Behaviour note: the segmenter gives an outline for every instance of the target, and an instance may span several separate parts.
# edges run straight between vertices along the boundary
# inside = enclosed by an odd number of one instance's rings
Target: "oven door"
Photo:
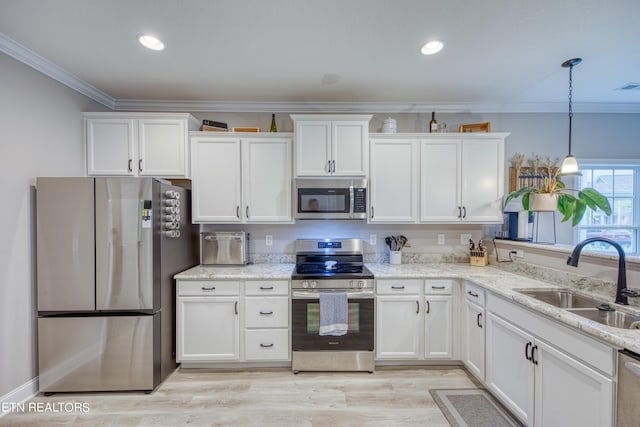
[[[300,298],[293,297],[292,302],[292,351],[321,351],[325,350],[342,351],[374,351],[374,299],[353,297],[350,295],[348,299],[348,333],[343,336],[319,336],[320,312],[318,297]]]

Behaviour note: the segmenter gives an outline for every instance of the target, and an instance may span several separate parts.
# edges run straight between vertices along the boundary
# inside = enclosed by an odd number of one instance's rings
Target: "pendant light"
[[[569,68],[569,107],[568,111],[569,123],[568,154],[563,161],[560,172],[561,175],[580,175],[577,159],[572,154],[571,150],[572,136],[572,119],[573,115],[572,108],[572,73],[573,67],[581,63],[583,59],[579,58],[573,58],[562,63],[561,66],[565,68]]]

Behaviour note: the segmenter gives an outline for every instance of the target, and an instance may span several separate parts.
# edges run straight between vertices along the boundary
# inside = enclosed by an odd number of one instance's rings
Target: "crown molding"
[[[53,79],[109,108],[113,110],[117,102],[114,98],[83,80],[64,69],[33,51],[22,45],[0,32],[0,51],[27,65]]]
[[[262,102],[240,101],[198,101],[176,100],[148,100],[121,99],[116,100],[115,111],[153,111],[198,112],[253,113],[265,112],[304,113],[428,113],[435,111],[442,113],[462,114],[483,113],[567,113],[567,103],[510,103],[500,104],[478,103],[436,103],[382,102]],[[575,113],[599,113],[636,114],[640,113],[640,103],[573,103]]]

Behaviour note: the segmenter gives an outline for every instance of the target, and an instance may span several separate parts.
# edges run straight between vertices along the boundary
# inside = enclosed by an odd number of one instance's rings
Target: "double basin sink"
[[[520,293],[575,314],[607,326],[625,329],[640,329],[640,316],[618,310],[603,301],[584,296],[567,289],[527,289],[517,291]]]

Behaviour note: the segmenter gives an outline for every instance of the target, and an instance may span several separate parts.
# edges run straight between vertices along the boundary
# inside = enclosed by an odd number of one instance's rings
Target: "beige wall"
[[[0,397],[33,379],[37,374],[35,307],[35,292],[34,200],[30,186],[34,185],[36,176],[81,176],[84,172],[84,149],[81,111],[103,111],[104,107],[0,52],[0,179],[2,201],[0,215]]]

